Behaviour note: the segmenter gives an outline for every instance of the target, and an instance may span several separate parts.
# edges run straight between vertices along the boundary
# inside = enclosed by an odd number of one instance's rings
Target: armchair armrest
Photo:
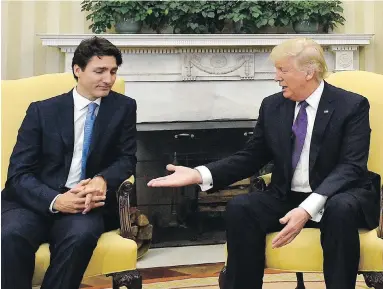
[[[131,222],[130,217],[131,219],[130,204],[130,195],[132,191],[135,180],[134,176],[132,175],[122,183],[117,191],[117,199],[119,207],[119,214],[120,224],[121,236],[125,238],[134,239],[134,235],[133,235]]]
[[[271,179],[272,173],[268,173],[270,174],[266,174],[258,177],[261,178],[262,178],[266,185],[267,186],[271,183]]]
[[[383,186],[382,186],[380,194],[380,219],[379,226],[377,230],[378,236],[379,238],[383,239]]]
[[[131,207],[130,200],[131,194],[133,190],[135,180],[134,176],[131,176],[122,183],[116,193],[119,209],[120,231],[120,235],[124,238],[133,239],[137,244],[138,251],[137,254],[137,258],[141,258],[149,249],[151,244],[153,227],[149,222],[146,216],[140,213],[140,211],[135,208]]]
[[[259,176],[253,180],[253,186],[258,190],[262,191],[266,190],[267,186],[270,184],[271,180],[271,173],[267,174]]]

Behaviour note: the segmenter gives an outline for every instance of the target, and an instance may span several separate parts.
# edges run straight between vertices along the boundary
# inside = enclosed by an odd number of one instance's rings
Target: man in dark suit
[[[276,79],[283,91],[267,97],[263,100],[253,135],[246,145],[244,149],[225,159],[192,169],[184,167],[168,165],[168,170],[175,171],[172,175],[152,180],[147,185],[154,187],[200,184],[203,190],[212,189],[217,190],[244,178],[251,176],[271,160],[274,164],[271,183],[267,191],[247,194],[236,197],[229,202],[226,209],[227,225],[227,242],[228,254],[225,289],[261,289],[265,259],[265,237],[268,232],[280,231],[272,242],[274,248],[279,248],[291,242],[299,233],[304,226],[315,226],[321,229],[321,241],[324,257],[324,274],[327,289],[355,289],[360,251],[358,227],[374,228],[378,225],[379,211],[378,193],[374,191],[367,169],[370,135],[368,100],[362,96],[341,89],[326,83],[323,79],[327,69],[322,48],[311,39],[290,39],[274,48],[270,56],[276,67]]]
[[[50,266],[47,271],[41,288],[46,289],[62,288],[67,289],[78,289],[99,237],[105,231],[118,227],[118,212],[115,192],[119,185],[133,173],[136,165],[136,103],[133,99],[110,90],[116,79],[117,68],[122,64],[121,52],[106,39],[95,37],[82,41],[74,52],[72,68],[77,84],[70,92],[42,101],[31,103],[19,131],[16,144],[10,159],[7,181],[2,194],[2,289],[30,289],[35,265],[35,253],[42,243],[49,242],[51,254]]]

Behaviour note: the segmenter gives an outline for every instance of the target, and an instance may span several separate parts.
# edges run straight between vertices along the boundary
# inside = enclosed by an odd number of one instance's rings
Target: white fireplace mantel
[[[268,79],[273,77],[273,68],[267,57],[272,48],[287,39],[299,36],[295,34],[218,34],[204,35],[192,34],[188,35],[180,34],[103,34],[99,36],[106,38],[122,50],[124,61],[128,62],[127,66],[120,69],[119,74],[127,81],[164,81],[219,80],[223,79],[228,80]],[[312,38],[324,47],[329,67],[331,71],[354,70],[359,69],[359,47],[370,44],[373,34],[308,34],[304,37]],[[58,47],[65,55],[65,71],[71,71],[71,62],[75,48],[82,40],[93,36],[93,34],[62,34],[58,35],[40,34],[43,46]],[[150,66],[138,61],[138,55],[151,54],[145,58],[150,60]],[[155,61],[163,70],[156,72],[156,65],[153,66],[152,57],[157,54]],[[177,61],[178,71],[172,67]],[[128,68],[134,66],[133,71]]]
[[[106,38],[119,47],[167,47],[171,48],[190,47],[238,47],[261,46],[274,46],[279,44],[283,41],[294,37],[303,36],[297,34],[101,34],[97,36]],[[373,34],[305,34],[304,36],[313,39],[321,45],[347,45],[362,46],[370,44]],[[39,34],[44,46],[54,46],[59,47],[64,50],[71,47],[75,47],[84,39],[93,36],[93,34],[62,34],[58,35],[50,34]]]
[[[98,36],[108,39],[122,51],[123,63],[118,73],[126,82],[126,93],[137,100],[139,110],[137,122],[144,123],[217,120],[228,119],[255,120],[257,116],[259,107],[263,98],[279,90],[273,79],[275,70],[269,58],[272,48],[287,39],[302,36],[311,38],[323,46],[329,71],[358,70],[360,48],[370,44],[373,34],[307,34],[303,35],[291,34],[211,34],[207,35],[163,34],[102,34]],[[58,47],[65,55],[65,71],[71,71],[71,63],[75,49],[82,40],[94,36],[94,34],[39,34],[43,46]]]

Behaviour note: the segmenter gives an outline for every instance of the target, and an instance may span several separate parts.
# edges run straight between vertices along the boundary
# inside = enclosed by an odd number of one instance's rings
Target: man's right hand
[[[76,187],[60,195],[56,200],[53,206],[53,209],[63,213],[71,213],[73,214],[83,212],[85,208],[86,196],[94,191],[85,189],[82,187]],[[104,201],[106,197],[102,195],[92,195],[93,208],[104,206],[105,202]]]
[[[169,164],[166,168],[168,171],[173,172],[171,175],[154,179],[148,182],[148,187],[178,187],[196,184],[202,184],[202,178],[199,172],[195,169],[190,168],[182,166],[176,166]]]

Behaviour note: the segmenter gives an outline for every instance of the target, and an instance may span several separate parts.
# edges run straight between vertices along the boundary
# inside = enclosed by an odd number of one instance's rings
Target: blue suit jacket
[[[17,141],[10,159],[8,177],[2,195],[2,199],[7,200],[7,206],[22,206],[42,214],[49,214],[49,204],[64,188],[68,176],[74,149],[74,105],[72,91],[46,100],[32,103],[29,107],[18,133]],[[109,95],[102,98],[100,108],[95,122],[86,170],[86,178],[101,174],[107,182],[108,186],[107,200],[115,201],[114,192],[123,181],[134,173],[136,162],[136,101],[121,94],[111,91]],[[2,211],[10,208],[2,206]]]

